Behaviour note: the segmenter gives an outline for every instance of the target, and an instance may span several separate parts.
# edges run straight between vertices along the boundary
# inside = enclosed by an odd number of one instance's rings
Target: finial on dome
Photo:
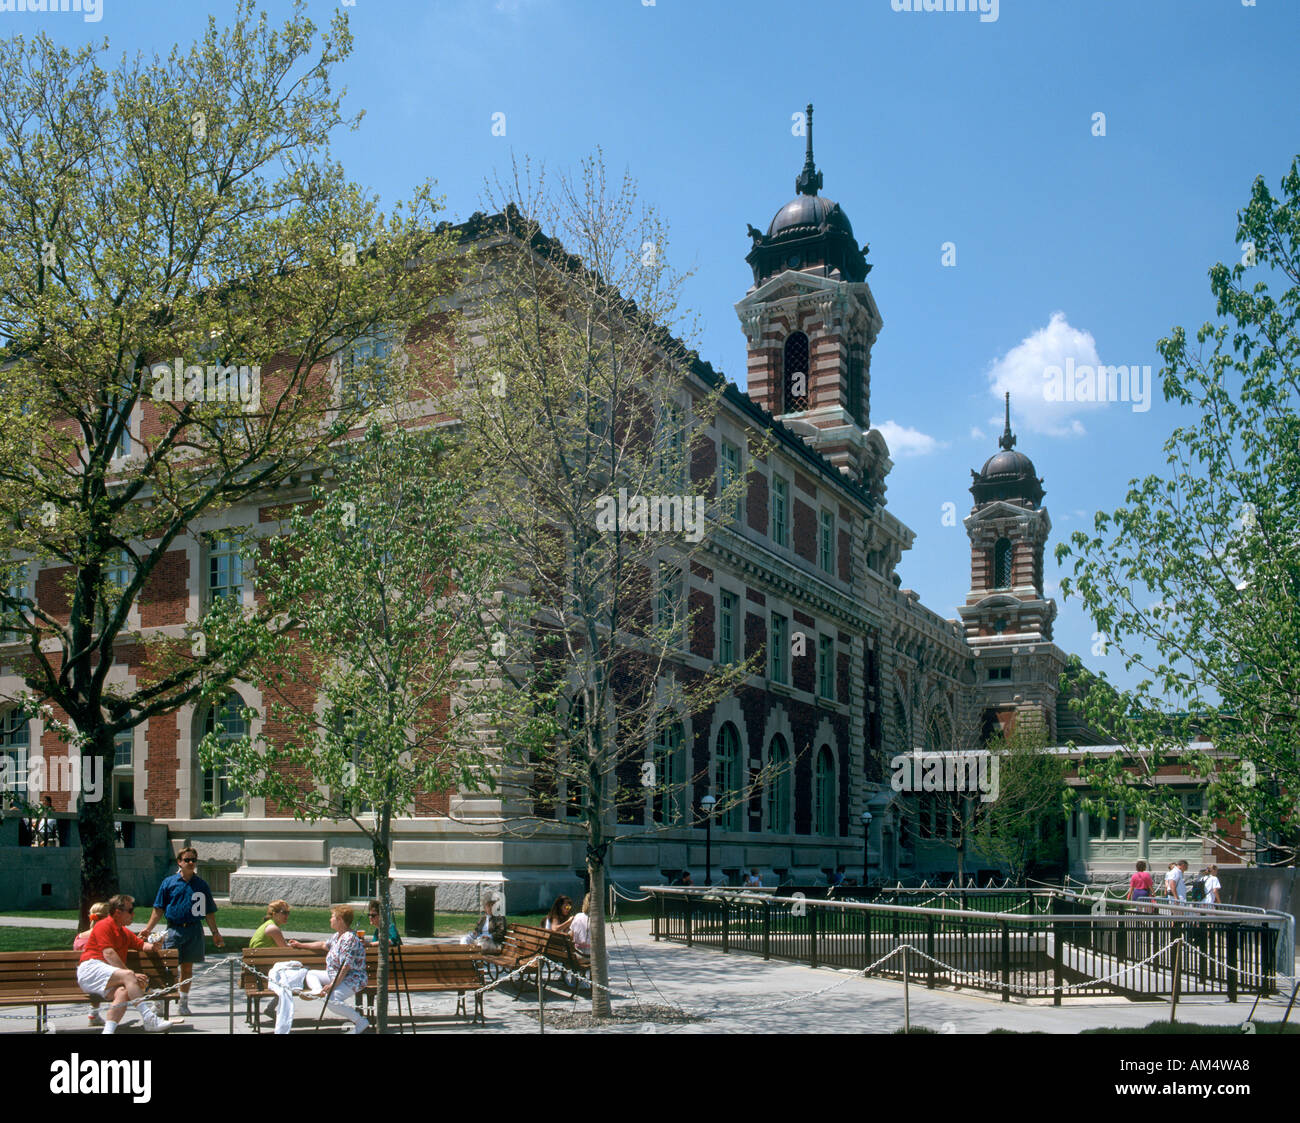
[[[1005,402],[1006,416],[1004,432],[999,440],[999,445],[1002,449],[1009,450],[1016,444],[1016,439],[1011,430],[1009,404],[1009,392],[1005,392]]]
[[[813,106],[810,102],[806,107],[806,157],[804,166],[796,181],[796,192],[816,197],[818,190],[823,186],[823,175],[815,168],[813,153]]]

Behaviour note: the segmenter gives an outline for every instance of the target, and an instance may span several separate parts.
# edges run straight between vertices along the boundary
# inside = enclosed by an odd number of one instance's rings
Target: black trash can
[[[405,893],[405,935],[409,937],[434,937],[436,887],[431,885],[407,886]]]

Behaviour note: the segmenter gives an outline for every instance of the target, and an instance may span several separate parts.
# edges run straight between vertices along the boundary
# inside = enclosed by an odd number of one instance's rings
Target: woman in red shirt
[[[1147,870],[1147,863],[1143,860],[1137,860],[1136,865],[1136,872],[1130,876],[1130,887],[1125,899],[1133,901],[1151,901],[1153,894],[1153,883],[1151,875]]]

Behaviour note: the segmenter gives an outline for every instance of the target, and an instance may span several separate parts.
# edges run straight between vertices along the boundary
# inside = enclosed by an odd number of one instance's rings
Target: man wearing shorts
[[[159,1017],[154,1007],[143,1000],[146,977],[131,971],[126,967],[126,956],[130,950],[145,950],[148,946],[145,940],[128,930],[134,910],[134,900],[128,895],[119,894],[107,901],[108,915],[96,923],[91,930],[77,970],[77,983],[87,995],[99,995],[109,1000],[110,1005],[104,1012],[104,1034],[114,1034],[126,1010],[128,1002],[138,1008],[146,1030],[150,1032],[169,1029],[172,1023]]]
[[[149,921],[140,936],[146,939],[165,915],[169,927],[163,941],[163,947],[178,949],[181,977],[179,1014],[191,1016],[188,997],[193,965],[205,961],[205,944],[202,926],[205,919],[218,949],[224,949],[224,939],[218,929],[215,919],[216,906],[208,884],[196,875],[197,851],[189,846],[178,853],[178,871],[164,880],[160,885]]]

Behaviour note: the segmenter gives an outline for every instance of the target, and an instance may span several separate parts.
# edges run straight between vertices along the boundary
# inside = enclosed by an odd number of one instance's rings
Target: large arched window
[[[28,720],[18,709],[13,709],[0,716],[0,789],[0,793],[7,794],[13,804],[26,803],[28,799],[28,756],[30,744]]]
[[[680,723],[672,723],[659,732],[655,741],[653,755],[654,770],[651,778],[653,790],[652,811],[654,823],[661,825],[679,825],[685,823],[687,800],[685,755],[683,747],[683,731]]]
[[[744,789],[740,739],[738,732],[733,724],[727,722],[720,730],[717,741],[715,795],[723,809],[719,813],[719,825],[722,830],[743,831],[745,806],[742,795]]]
[[[803,332],[797,331],[790,334],[785,341],[783,357],[783,379],[784,413],[805,412],[809,406],[809,381],[810,351],[808,338]]]
[[[903,752],[911,751],[913,746],[911,741],[906,711],[901,701],[896,696],[893,705],[894,720],[897,742],[894,751]]]
[[[930,714],[926,727],[926,751],[932,753],[953,751],[953,741],[950,724],[946,716],[937,709]]]
[[[779,734],[774,736],[770,745],[768,758],[769,776],[767,787],[767,829],[774,833],[786,833],[790,832],[792,776],[790,754],[784,738]]]
[[[829,746],[823,745],[818,753],[816,764],[816,834],[828,836],[837,834],[837,814],[836,783],[834,758]]]
[[[1011,588],[1012,578],[1012,544],[1007,538],[1001,538],[996,543],[994,549],[994,588]]]
[[[244,704],[239,695],[232,692],[218,705],[209,706],[205,713],[202,729],[204,738],[215,733],[219,748],[246,736],[248,732],[247,724],[242,715]],[[203,769],[203,803],[216,815],[242,814],[244,810],[244,794],[227,775],[224,766]]]

